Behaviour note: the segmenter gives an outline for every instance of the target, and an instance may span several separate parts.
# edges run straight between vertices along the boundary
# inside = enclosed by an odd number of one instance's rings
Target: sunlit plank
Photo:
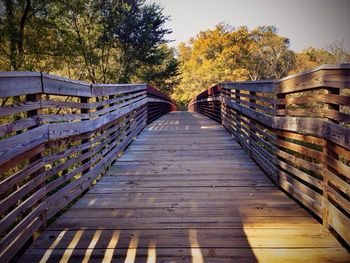
[[[87,263],[89,260],[91,256],[93,250],[96,245],[96,243],[97,243],[102,232],[102,230],[97,230],[94,235],[89,245],[87,250],[86,251],[84,258],[82,262],[85,263]]]
[[[81,237],[84,232],[84,230],[78,230],[73,239],[70,243],[65,251],[63,256],[62,257],[60,261],[60,263],[67,263],[73,252],[77,244]]]
[[[137,249],[139,238],[139,234],[137,233],[131,238],[129,246],[127,253],[126,258],[124,262],[127,263],[133,263],[135,261]]]
[[[151,240],[149,245],[148,250],[147,263],[155,263],[156,261],[156,242],[155,240]]]
[[[114,253],[114,250],[118,242],[120,234],[120,232],[119,230],[115,230],[107,247],[106,250],[103,261],[101,261],[105,263],[109,263],[113,260],[112,259]]]
[[[191,248],[192,262],[195,263],[204,263],[204,259],[201,251],[200,246],[198,242],[198,236],[197,229],[189,229],[189,239]]]
[[[66,232],[66,230],[65,230],[61,232],[49,248],[45,253],[43,257],[42,258],[39,263],[46,263],[48,260],[51,254],[54,249],[59,243],[62,239]]]

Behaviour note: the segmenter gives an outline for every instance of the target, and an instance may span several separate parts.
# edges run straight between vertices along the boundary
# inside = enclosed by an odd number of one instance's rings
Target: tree
[[[350,62],[350,53],[346,52],[343,45],[343,42],[334,42],[326,47],[325,49],[319,49],[310,47],[296,54],[296,63],[294,68],[290,72],[290,74],[299,72],[313,68],[319,66],[323,64],[330,64],[343,63]]]
[[[144,82],[148,83],[163,92],[169,94],[173,93],[174,87],[178,85],[180,76],[178,60],[175,57],[175,52],[174,48],[169,48],[167,45],[163,44],[155,51],[161,53],[154,56],[155,60],[150,63],[143,63],[138,69],[135,76],[132,79],[133,82]]]
[[[104,40],[114,42],[120,53],[116,58],[120,66],[119,69],[120,71],[119,82],[129,82],[135,70],[144,65],[148,65],[159,64],[158,61],[165,57],[160,46],[168,41],[164,37],[172,31],[163,27],[168,18],[163,15],[160,6],[154,3],[145,5],[145,1],[131,1],[131,4],[122,2],[116,5],[112,2],[105,4],[105,8],[103,14],[103,22],[106,24],[107,30],[103,37]]]
[[[156,4],[146,4],[144,0],[46,0],[1,0],[0,19],[0,70],[22,70],[43,71],[68,77],[93,82],[113,83],[146,80],[154,83],[168,85],[164,90],[170,90],[170,82],[165,81],[166,76],[172,77],[177,72],[177,63],[173,53],[164,46],[167,41],[165,37],[171,31],[163,26],[168,18],[163,15],[160,6]],[[147,73],[146,67],[154,69],[154,74]]]
[[[264,79],[279,79],[287,75],[290,70],[294,67],[295,61],[295,55],[293,51],[289,50],[290,43],[288,38],[278,35],[277,32],[278,32],[276,28],[271,26],[265,26],[263,27],[259,27],[251,32],[252,37],[254,42],[252,51],[252,55],[250,65],[254,67],[249,69],[251,80]]]
[[[186,43],[180,44],[178,48],[181,74],[181,81],[174,91],[173,97],[185,105],[197,94],[201,91],[219,82],[228,81],[238,81],[280,78],[287,75],[294,65],[294,53],[289,48],[289,40],[277,34],[277,29],[273,27],[260,27],[251,31],[246,27],[240,27],[236,29],[226,24],[221,23],[213,29],[200,32],[196,38],[192,38]]]

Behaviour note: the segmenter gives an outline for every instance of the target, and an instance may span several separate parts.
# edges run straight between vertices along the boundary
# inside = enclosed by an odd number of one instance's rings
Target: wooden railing
[[[104,84],[90,84],[41,73],[25,72],[2,72],[0,76],[0,173],[0,193],[1,197],[0,206],[0,262],[7,262],[41,229],[58,213],[88,189],[97,179],[103,175],[111,164],[146,125],[146,124],[166,113],[175,107],[168,97],[145,84],[116,85]]]
[[[221,122],[221,109],[220,94],[221,86],[220,88],[219,84],[208,89],[197,95],[195,99],[190,102],[188,108],[189,111],[195,111],[203,114],[219,122]]]
[[[175,111],[177,110],[176,103],[172,100],[165,94],[150,86],[147,87],[148,101],[147,107],[148,111],[148,113],[147,124],[167,113],[170,111]]]
[[[235,138],[272,180],[278,186],[299,202],[313,214],[323,222],[324,226],[335,231],[349,246],[350,242],[350,64],[326,65],[310,71],[295,75],[276,81],[236,82],[218,84],[221,96],[221,119],[224,126]],[[195,110],[215,119],[219,120],[217,110],[209,104],[213,99],[212,93],[208,92],[206,97],[201,97],[191,102],[189,106],[190,110]]]

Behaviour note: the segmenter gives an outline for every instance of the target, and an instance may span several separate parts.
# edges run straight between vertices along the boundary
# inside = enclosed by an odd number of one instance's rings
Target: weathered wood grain
[[[31,260],[39,261],[44,257],[51,261],[60,261],[69,249],[70,261],[82,261],[87,254],[91,253],[90,261],[101,262],[107,253],[115,261],[130,260],[130,253],[135,252],[133,262],[148,261],[150,248],[154,248],[156,260],[194,262],[199,258],[205,262],[257,261],[270,259],[277,262],[289,259],[297,260],[324,261],[330,260],[339,261],[349,258],[348,254],[328,231],[294,202],[273,186],[271,182],[238,146],[229,133],[218,130],[219,124],[201,115],[181,112],[175,112],[167,115],[150,124],[113,165],[102,179],[86,194],[44,231],[26,252],[20,262]],[[59,207],[63,194],[50,199],[52,209]],[[117,241],[110,247],[112,237],[118,235]],[[77,242],[73,248],[71,244],[75,238]],[[320,208],[315,201],[314,207]],[[223,153],[226,157],[220,158]]]
[[[204,102],[211,99],[213,95],[210,89],[199,94],[189,105],[189,109],[210,116],[221,113],[221,121],[224,126],[257,163],[274,181],[278,185],[297,200],[320,217],[327,228],[335,224],[339,235],[348,238],[344,231],[344,227],[349,224],[349,205],[350,143],[349,115],[348,108],[350,104],[349,88],[350,78],[350,64],[341,64],[337,65],[325,65],[309,71],[290,76],[277,81],[249,82],[232,82],[220,83],[221,90],[216,90],[215,96],[221,95],[221,111],[217,114],[217,109]],[[331,202],[337,210],[331,209],[337,219],[329,220],[332,215],[328,207]]]
[[[155,89],[149,90],[146,84],[91,84],[42,73],[6,73],[0,73],[0,94],[3,98],[3,104],[0,108],[0,116],[5,118],[0,127],[0,166],[1,175],[0,192],[2,196],[0,203],[1,223],[0,232],[2,248],[0,262],[8,262],[38,229],[45,227],[47,221],[90,187],[99,177],[103,175],[112,163],[142,130],[146,124],[165,114],[175,107],[171,99]],[[32,210],[39,212],[36,218],[28,218]],[[36,207],[43,207],[40,212]]]
[[[42,76],[40,72],[0,72],[0,97],[8,97],[32,94],[42,93],[43,91],[41,80]]]

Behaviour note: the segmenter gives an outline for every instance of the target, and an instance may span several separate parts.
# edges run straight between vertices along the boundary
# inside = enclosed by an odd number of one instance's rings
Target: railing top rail
[[[149,85],[147,87],[147,93],[149,97],[154,97],[155,99],[159,100],[167,101],[167,103],[171,104],[173,108],[172,110],[176,110],[177,108],[176,102],[172,100],[169,96],[161,92],[155,88]],[[156,102],[156,100],[153,101]],[[152,98],[148,98],[150,99]]]
[[[245,84],[243,85],[250,84],[254,84],[252,85],[256,84],[258,85],[260,84],[273,83],[276,81],[274,80],[257,80],[255,81],[230,81],[220,82],[219,86],[220,85],[224,85],[223,86],[227,85],[230,86],[232,84]]]
[[[224,82],[219,85],[221,85],[223,89],[230,89],[243,90],[255,92],[273,92],[275,87],[274,85],[275,81],[273,80],[264,80],[262,81],[256,81],[236,82]]]
[[[43,74],[41,72],[23,71],[0,71],[0,78],[7,77],[17,77],[15,78],[22,77],[39,77]]]
[[[82,81],[75,80],[45,73],[39,72],[0,72],[0,82],[1,86],[0,93],[0,97],[5,97],[16,96],[40,93],[47,93],[57,95],[69,96],[90,97],[112,95],[135,91],[146,90],[147,85],[146,83],[134,84],[93,84]]]
[[[340,63],[338,64],[326,64],[313,68],[312,69],[303,71],[299,73],[292,74],[280,79],[276,80],[276,83],[282,82],[286,80],[301,76],[309,74],[322,70],[327,70],[346,69],[350,69],[350,63]]]

